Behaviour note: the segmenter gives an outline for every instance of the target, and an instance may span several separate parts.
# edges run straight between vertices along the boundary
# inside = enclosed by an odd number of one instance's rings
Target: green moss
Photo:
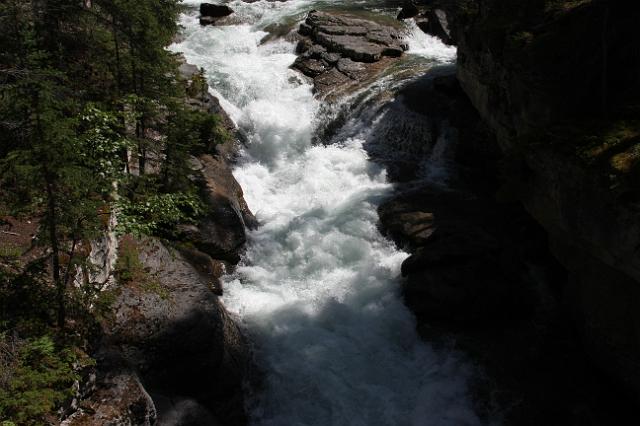
[[[121,285],[130,285],[146,293],[150,293],[155,294],[163,300],[167,300],[171,296],[169,292],[155,276],[149,272],[148,268],[145,268],[139,257],[139,252],[138,243],[130,236],[126,236],[121,239],[119,249],[119,253],[115,268],[118,280]],[[108,298],[105,302],[108,302]]]
[[[18,258],[22,255],[22,249],[16,246],[7,244],[7,245],[0,246],[0,260],[14,260]]]

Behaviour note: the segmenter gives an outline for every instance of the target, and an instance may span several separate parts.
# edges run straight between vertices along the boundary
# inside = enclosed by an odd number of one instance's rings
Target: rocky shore
[[[75,413],[65,420],[64,425],[195,425],[208,424],[242,425],[246,423],[244,408],[243,383],[251,367],[250,353],[246,339],[218,298],[223,292],[220,277],[231,270],[238,261],[246,239],[246,229],[258,225],[242,196],[242,189],[231,173],[231,165],[237,154],[237,141],[235,125],[220,106],[218,100],[209,93],[206,86],[185,101],[192,108],[219,116],[224,127],[233,136],[211,153],[192,158],[192,180],[198,184],[209,207],[209,213],[196,225],[186,224],[178,226],[180,243],[151,238],[121,237],[117,242],[121,255],[136,257],[132,261],[140,271],[133,279],[119,280],[112,291],[112,314],[103,320],[95,373],[81,384],[83,397],[77,404]],[[198,73],[197,67],[185,63],[180,68],[181,76],[191,86]]]

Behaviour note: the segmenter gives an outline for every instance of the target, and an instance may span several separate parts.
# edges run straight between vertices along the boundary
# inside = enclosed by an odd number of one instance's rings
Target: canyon
[[[201,66],[207,74],[206,94],[186,101],[195,108],[221,115],[234,140],[193,160],[193,171],[204,187],[213,212],[201,224],[180,226],[183,245],[171,248],[155,238],[139,242],[142,262],[169,292],[169,298],[125,287],[115,306],[115,322],[105,337],[103,364],[110,366],[90,399],[113,399],[112,405],[97,404],[67,420],[68,424],[99,424],[116,419],[114,424],[341,424],[526,425],[555,424],[632,425],[638,420],[633,408],[640,392],[640,206],[640,163],[638,113],[640,57],[633,25],[640,17],[638,6],[603,1],[535,2],[520,8],[505,0],[438,1],[413,4],[371,1],[360,7],[336,2],[230,2],[233,11],[223,18],[202,22],[197,1],[182,16],[183,35],[170,49],[184,55],[183,78],[190,80]]]

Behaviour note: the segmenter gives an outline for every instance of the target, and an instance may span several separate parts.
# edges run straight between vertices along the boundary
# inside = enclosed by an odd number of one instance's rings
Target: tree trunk
[[[44,165],[45,176],[47,197],[47,218],[49,229],[49,235],[52,252],[53,279],[56,287],[57,319],[59,328],[64,328],[66,315],[65,304],[65,285],[60,275],[60,269],[59,246],[57,235],[56,204],[55,193],[53,179],[46,165]]]

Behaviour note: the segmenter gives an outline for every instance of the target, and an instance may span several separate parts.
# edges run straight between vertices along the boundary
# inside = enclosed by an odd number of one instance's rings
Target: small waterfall
[[[264,25],[299,19],[305,11],[333,2],[258,2],[249,4],[237,1],[230,3],[246,24],[200,27],[194,14],[184,15],[185,39],[172,48],[185,54],[188,61],[207,70],[211,86],[238,125],[247,133],[248,144],[234,172],[262,226],[249,234],[248,249],[235,274],[227,277],[224,304],[239,316],[253,342],[258,365],[264,373],[263,385],[255,391],[248,403],[252,424],[281,426],[296,425],[408,425],[459,426],[480,424],[473,410],[467,387],[471,368],[455,351],[437,350],[417,337],[414,317],[404,305],[399,292],[399,267],[407,255],[381,236],[377,228],[376,205],[392,190],[383,168],[370,161],[364,147],[371,135],[368,123],[381,117],[362,118],[371,109],[347,116],[328,144],[313,144],[313,138],[327,116],[312,95],[311,86],[289,67],[295,59],[293,44],[281,39],[262,44]],[[427,66],[431,61],[452,61],[455,54],[436,41],[429,41],[436,51],[423,42],[418,53],[431,59],[406,58]],[[381,89],[393,92],[395,78],[391,74]]]

